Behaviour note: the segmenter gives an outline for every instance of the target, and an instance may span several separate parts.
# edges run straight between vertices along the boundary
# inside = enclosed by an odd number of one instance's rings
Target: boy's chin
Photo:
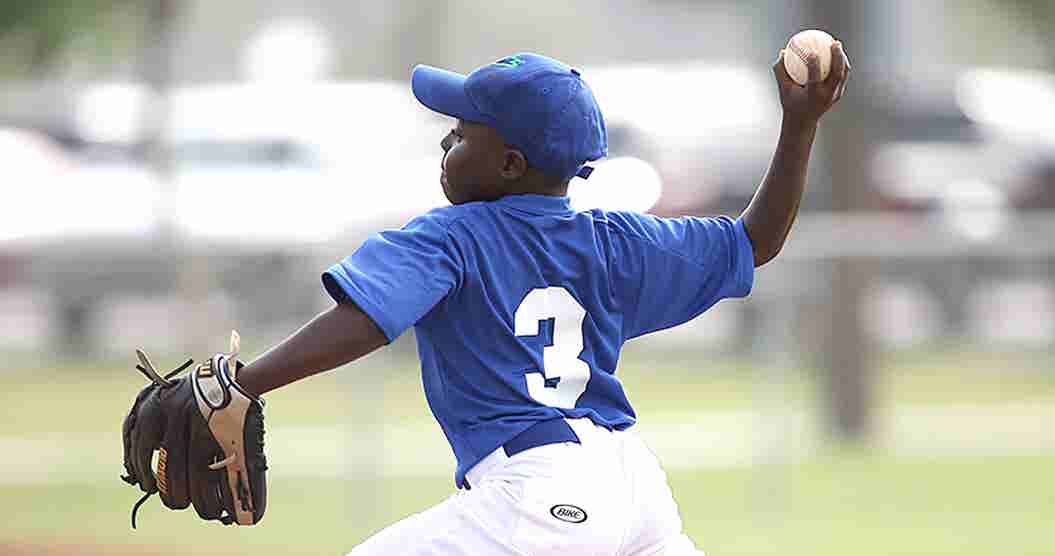
[[[464,204],[470,200],[453,192],[445,181],[442,185],[444,194],[448,201],[453,205]]]

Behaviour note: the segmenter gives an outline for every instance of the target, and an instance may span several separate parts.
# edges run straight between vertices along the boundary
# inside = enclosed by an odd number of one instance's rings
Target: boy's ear
[[[509,180],[513,180],[518,179],[527,173],[528,165],[527,160],[521,151],[515,149],[507,148],[504,154],[503,164],[500,173],[503,178]]]

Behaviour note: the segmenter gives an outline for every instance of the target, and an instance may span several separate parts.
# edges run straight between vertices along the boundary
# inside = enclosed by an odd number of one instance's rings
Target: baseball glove
[[[164,376],[160,375],[144,352],[137,350],[138,368],[151,382],[138,395],[122,426],[125,475],[121,479],[146,493],[133,507],[131,521],[134,530],[138,508],[157,491],[166,507],[176,510],[185,509],[192,503],[199,516],[207,520],[218,520],[224,524],[253,525],[262,519],[266,505],[266,460],[264,454],[263,401],[245,392],[236,382],[236,376],[243,364],[237,360],[239,341],[238,333],[232,331],[230,353],[215,355],[183,376],[178,375],[193,364],[191,360]],[[151,464],[156,450],[158,454],[156,472]]]

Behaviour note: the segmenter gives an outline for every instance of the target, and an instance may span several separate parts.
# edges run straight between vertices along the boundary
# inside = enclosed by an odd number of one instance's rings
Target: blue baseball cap
[[[551,58],[533,53],[519,53],[481,67],[466,75],[426,65],[419,65],[414,68],[411,81],[413,93],[420,102],[432,110],[453,117],[490,126],[496,130],[506,143],[522,152],[530,165],[565,181],[577,176],[587,178],[594,169],[584,163],[607,156],[607,134],[603,116],[591,91],[578,70]]]

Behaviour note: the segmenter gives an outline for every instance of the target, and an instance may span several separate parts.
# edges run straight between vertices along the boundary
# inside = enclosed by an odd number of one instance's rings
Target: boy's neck
[[[556,196],[567,196],[568,182],[559,182],[542,173],[531,169],[515,183],[510,185],[509,189],[503,193],[503,196],[529,194]]]

